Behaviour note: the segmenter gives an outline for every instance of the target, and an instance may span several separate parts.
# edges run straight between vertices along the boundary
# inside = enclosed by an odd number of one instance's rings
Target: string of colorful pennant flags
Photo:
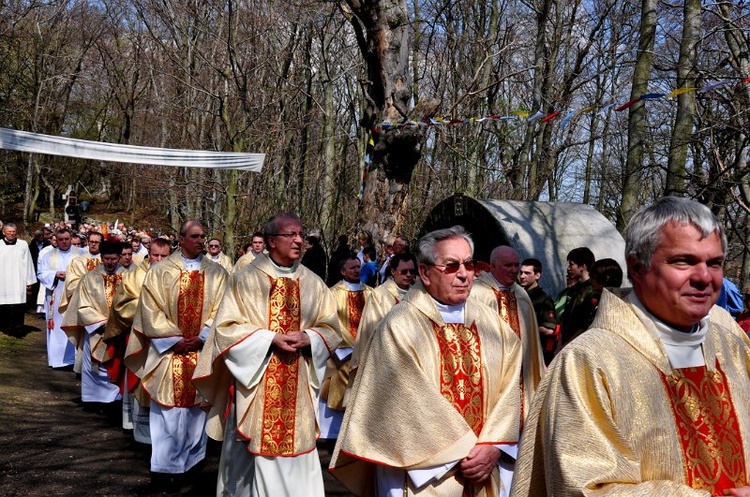
[[[716,81],[710,81],[701,88],[688,87],[676,89],[668,93],[647,93],[619,105],[613,102],[603,105],[593,105],[578,110],[570,109],[566,112],[555,111],[545,115],[541,110],[531,115],[524,109],[515,110],[506,115],[494,114],[480,117],[458,118],[451,118],[436,116],[426,117],[422,120],[411,120],[400,123],[383,122],[373,127],[372,132],[377,133],[407,128],[420,127],[433,127],[481,123],[487,121],[506,121],[525,120],[529,122],[538,121],[543,124],[554,120],[562,116],[561,125],[563,130],[572,119],[578,116],[595,112],[605,113],[613,109],[616,113],[626,110],[637,102],[663,99],[668,100],[689,92],[708,93],[722,87],[732,84],[741,84],[750,83],[750,76],[745,78]]]

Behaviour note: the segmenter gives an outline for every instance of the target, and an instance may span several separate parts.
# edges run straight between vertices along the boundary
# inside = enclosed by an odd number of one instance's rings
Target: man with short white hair
[[[625,257],[633,291],[622,300],[604,289],[592,327],[569,343],[556,357],[538,388],[522,439],[512,496],[621,495],[687,496],[750,495],[750,373],[750,341],[726,311],[714,305],[721,289],[727,241],[722,226],[708,208],[691,199],[666,197],[636,212],[624,231]]]
[[[0,243],[0,273],[2,277],[0,284],[0,327],[12,333],[20,331],[24,324],[24,309],[27,297],[27,292],[37,280],[31,255],[27,242],[17,239],[17,226],[13,223],[6,223],[2,228],[3,239]]]
[[[520,267],[518,252],[509,246],[501,245],[493,250],[490,257],[490,271],[480,274],[472,290],[472,297],[478,299],[495,310],[504,322],[508,324],[522,343],[523,359],[520,378],[523,397],[521,422],[523,422],[530,409],[531,400],[545,370],[537,322],[532,303],[527,293],[517,282]]]
[[[508,492],[500,483],[498,469],[501,445],[517,443],[520,411],[519,371],[521,359],[521,344],[512,331],[491,308],[469,297],[474,279],[473,241],[461,226],[427,233],[418,243],[418,255],[420,282],[416,284],[382,321],[372,338],[364,360],[359,368],[330,469],[350,490],[359,496],[374,492],[377,496],[406,495],[504,495]]]

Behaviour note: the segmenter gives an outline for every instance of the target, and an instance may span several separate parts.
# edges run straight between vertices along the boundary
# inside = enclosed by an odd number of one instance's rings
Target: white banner
[[[0,127],[0,149],[105,161],[164,166],[233,169],[257,172],[261,171],[265,157],[263,153],[244,153],[157,148],[99,142],[46,135],[21,131]]]

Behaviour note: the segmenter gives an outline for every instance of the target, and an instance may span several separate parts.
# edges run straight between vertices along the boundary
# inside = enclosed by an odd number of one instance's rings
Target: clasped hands
[[[172,349],[175,354],[184,355],[194,351],[200,351],[204,344],[199,336],[196,336],[188,338],[184,338],[175,344]]]
[[[299,350],[311,346],[310,337],[303,331],[294,331],[283,334],[279,333],[275,334],[272,341],[272,345],[279,351],[288,352],[296,352]]]
[[[475,483],[480,483],[487,479],[497,465],[497,462],[500,457],[500,450],[491,445],[475,445],[466,457],[460,461],[458,467],[462,475],[467,479]]]

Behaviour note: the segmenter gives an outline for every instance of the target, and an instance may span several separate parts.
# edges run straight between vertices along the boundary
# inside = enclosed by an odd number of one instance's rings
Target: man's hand
[[[547,327],[540,326],[539,328],[540,334],[545,336],[554,335],[555,331],[555,329],[545,328]]]
[[[736,497],[750,497],[750,486],[739,487],[741,488],[730,489],[725,491],[725,495],[728,495]]]
[[[295,345],[296,339],[289,334],[276,333],[273,338],[272,342],[272,346],[273,346],[280,351],[287,352],[296,352],[296,348]]]
[[[204,343],[199,336],[193,336],[195,337],[187,338],[183,339],[187,347],[189,352],[196,351],[200,351],[203,347]]]
[[[59,271],[55,273],[55,277],[60,280],[64,280],[66,277],[66,271]]]
[[[189,352],[202,350],[203,345],[203,341],[197,336],[189,338],[184,338],[175,344],[172,348],[172,350],[175,354],[182,355],[188,354]]]
[[[281,351],[288,352],[295,352],[310,346],[310,338],[304,331],[294,331],[284,334],[276,333],[271,344]]]
[[[299,350],[310,346],[311,342],[309,336],[303,331],[298,331],[294,332],[291,332],[286,335],[294,339],[293,345],[294,344],[295,349]]]
[[[465,458],[460,461],[459,468],[464,477],[475,483],[480,483],[490,476],[492,471],[496,467],[500,454],[500,450],[490,445],[476,445]]]

